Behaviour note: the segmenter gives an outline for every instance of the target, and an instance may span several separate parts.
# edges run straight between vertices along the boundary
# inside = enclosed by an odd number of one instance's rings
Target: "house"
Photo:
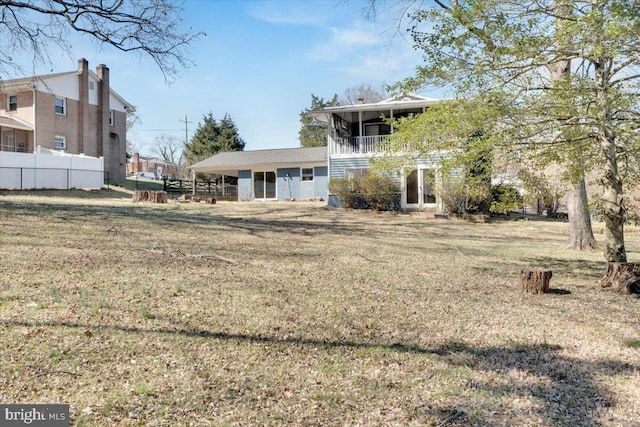
[[[387,120],[423,113],[427,108],[440,100],[415,94],[409,94],[396,97],[392,97],[376,103],[359,103],[352,105],[329,107],[310,113],[318,120],[328,125],[327,144],[328,173],[330,179],[359,177],[368,173],[370,159],[385,154],[385,140],[393,131],[393,126]],[[400,208],[411,210],[419,209],[438,210],[443,206],[435,187],[438,183],[437,164],[427,159],[419,159],[404,173],[393,176],[400,190]],[[340,202],[336,196],[330,194],[328,200],[330,206],[339,206]]]
[[[127,175],[139,173],[152,173],[156,179],[160,179],[164,177],[175,178],[179,178],[180,176],[179,165],[156,157],[144,157],[139,155],[139,153],[134,153],[132,157],[127,161],[126,170]]]
[[[341,206],[338,196],[330,194],[329,183],[331,179],[360,177],[368,173],[371,159],[385,154],[385,140],[393,131],[393,125],[387,120],[421,113],[440,100],[413,94],[409,94],[373,103],[360,102],[353,105],[330,107],[311,112],[312,116],[328,125],[327,147],[298,148],[220,153],[192,166],[193,172],[238,176],[238,200],[283,200],[321,198],[328,201],[330,206]],[[400,191],[399,208],[410,210],[420,209],[441,210],[443,205],[436,188],[438,184],[438,165],[432,160],[422,158],[404,172],[393,176]]]
[[[88,61],[80,58],[77,70],[73,71],[9,80],[0,81],[0,152],[34,153],[38,146],[47,149],[63,151],[69,154],[81,154],[92,157],[102,157],[104,161],[104,171],[108,173],[110,178],[124,178],[126,159],[126,115],[135,109],[110,87],[109,67],[102,65],[98,65],[95,73],[89,69]]]
[[[327,153],[327,147],[304,147],[300,148],[274,149],[247,151],[222,152],[191,166],[192,172],[214,174],[238,177],[238,201],[261,200],[283,200],[327,199],[328,194]]]

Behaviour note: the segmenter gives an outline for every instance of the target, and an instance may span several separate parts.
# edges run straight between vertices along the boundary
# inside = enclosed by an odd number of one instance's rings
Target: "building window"
[[[95,82],[93,81],[89,81],[89,89],[93,91],[94,89],[95,91]]]
[[[10,95],[9,98],[8,111],[17,111],[18,104],[17,99],[17,95]]]
[[[54,138],[54,148],[59,149],[66,149],[66,139],[64,136],[60,136],[56,135]]]
[[[350,179],[351,180],[356,179],[360,179],[365,176],[369,175],[369,170],[366,168],[352,168],[350,169],[345,169],[344,171],[344,175],[346,179]]]
[[[314,169],[312,168],[302,168],[301,171],[301,180],[304,181],[313,181],[314,179]]]
[[[113,126],[114,124],[114,110],[109,110],[109,117],[108,122],[110,126]]]
[[[61,115],[65,115],[66,113],[66,100],[63,98],[55,98],[55,113]]]

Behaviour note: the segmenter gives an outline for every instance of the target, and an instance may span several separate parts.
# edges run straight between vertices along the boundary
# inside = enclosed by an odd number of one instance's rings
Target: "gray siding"
[[[321,167],[315,167],[314,174],[314,184],[315,191],[314,198],[316,198],[324,200],[328,200],[328,168],[325,166]]]
[[[277,195],[277,199],[281,201],[286,200],[298,200],[301,198],[300,191],[300,168],[282,168],[277,170],[276,175]]]
[[[238,193],[238,201],[247,201],[253,199],[252,186],[252,174],[251,170],[238,170],[238,188],[237,186]]]
[[[369,168],[369,161],[367,157],[352,157],[348,158],[330,158],[330,178],[343,178],[345,177],[344,173],[345,169],[360,168]]]

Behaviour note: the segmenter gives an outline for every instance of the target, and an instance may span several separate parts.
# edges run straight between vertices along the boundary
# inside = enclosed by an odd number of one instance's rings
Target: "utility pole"
[[[185,115],[184,119],[177,119],[180,121],[185,123],[185,146],[188,142],[188,124],[193,122],[189,121],[187,115]]]
[[[188,124],[192,122],[187,120],[189,119],[188,118],[186,114],[183,121],[183,119],[177,119],[180,121],[185,123],[185,149],[188,142]],[[192,195],[196,196],[196,176],[194,171],[192,169]]]

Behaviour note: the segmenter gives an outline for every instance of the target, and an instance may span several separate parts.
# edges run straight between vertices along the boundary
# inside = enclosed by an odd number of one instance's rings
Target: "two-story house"
[[[39,146],[68,153],[104,158],[104,169],[110,177],[120,179],[125,177],[126,163],[126,113],[133,112],[134,108],[110,87],[109,67],[102,65],[98,65],[95,73],[89,69],[88,61],[80,58],[77,71],[65,72],[17,79],[0,81],[0,151],[32,153]]]
[[[384,141],[393,131],[393,126],[389,120],[423,112],[439,100],[414,94],[409,94],[373,103],[360,102],[353,105],[330,107],[311,112],[312,116],[328,125],[327,147],[296,148],[226,153],[221,153],[191,166],[193,172],[224,174],[238,177],[238,200],[285,200],[305,198],[320,198],[328,200],[330,206],[340,206],[340,200],[329,192],[330,179],[360,177],[369,171],[371,158],[384,155],[389,147]],[[442,203],[436,187],[438,183],[437,162],[424,158],[419,158],[403,173],[393,174],[401,194],[399,202],[401,208],[409,210],[442,210]]]
[[[441,100],[414,94],[410,94],[397,97],[392,97],[376,103],[366,103],[360,102],[353,105],[329,107],[311,113],[314,117],[328,125],[327,143],[328,147],[328,161],[329,179],[359,177],[368,173],[371,158],[383,155],[388,148],[385,144],[385,140],[393,131],[393,125],[387,120],[423,113],[428,107]],[[400,208],[409,210],[422,209],[442,209],[442,203],[435,188],[438,180],[436,162],[420,157],[409,169],[400,174],[394,175],[401,193]],[[329,205],[338,205],[339,201],[329,194]]]

